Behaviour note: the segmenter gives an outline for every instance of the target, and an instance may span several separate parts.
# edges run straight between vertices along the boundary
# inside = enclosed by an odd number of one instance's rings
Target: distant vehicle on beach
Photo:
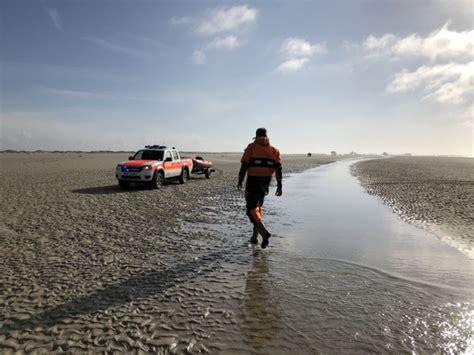
[[[183,185],[189,178],[190,174],[193,170],[193,162],[191,159],[181,158],[180,154],[174,147],[169,150],[166,146],[154,145],[149,146],[145,146],[145,148],[138,151],[126,161],[117,165],[115,174],[120,188],[128,188],[131,183],[144,183],[156,189],[160,189],[165,181],[172,179],[177,180]]]

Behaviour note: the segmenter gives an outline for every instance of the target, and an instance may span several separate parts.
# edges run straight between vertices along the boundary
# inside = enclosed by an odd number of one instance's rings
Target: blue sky
[[[473,111],[474,32],[472,26],[473,11],[471,1],[263,1],[259,2],[169,1],[5,1],[1,1],[1,149],[133,150],[152,143],[174,145],[183,150],[206,151],[242,151],[258,127],[265,125],[273,142],[283,153],[328,152],[374,152],[473,155]]]

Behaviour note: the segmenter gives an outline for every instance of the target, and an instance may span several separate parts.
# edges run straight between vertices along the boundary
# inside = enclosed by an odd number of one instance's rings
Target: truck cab
[[[165,178],[178,177],[181,173],[182,167],[181,158],[179,152],[173,149],[171,150],[166,150],[164,154],[164,162]]]

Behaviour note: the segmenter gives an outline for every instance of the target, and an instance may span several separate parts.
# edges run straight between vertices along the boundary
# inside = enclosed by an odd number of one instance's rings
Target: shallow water
[[[376,197],[367,194],[350,172],[351,161],[344,161],[310,170],[290,177],[285,182],[283,198],[269,196],[266,205],[268,227],[274,232],[269,249],[257,253],[247,277],[244,302],[241,314],[242,333],[253,350],[273,351],[291,349],[307,352],[333,352],[340,351],[361,352],[421,352],[470,353],[474,351],[474,261],[427,232],[402,221]]]

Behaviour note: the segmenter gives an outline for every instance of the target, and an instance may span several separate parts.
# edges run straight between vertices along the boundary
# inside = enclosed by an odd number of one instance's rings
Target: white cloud
[[[252,8],[247,5],[240,5],[242,6],[226,7],[222,7],[208,10],[207,15],[198,17],[185,16],[181,17],[172,17],[169,22],[174,25],[190,25],[195,33],[205,36],[212,36],[227,32],[236,32],[241,30],[252,23],[256,21],[258,13],[257,8]]]
[[[368,57],[378,57],[387,55],[388,56],[392,54],[392,46],[397,41],[396,37],[392,34],[386,34],[378,38],[372,35],[371,35],[364,41],[362,45],[364,49],[368,52]]]
[[[442,65],[428,66],[423,66],[412,72],[405,70],[396,74],[391,82],[387,87],[387,91],[395,93],[413,90],[421,87],[426,94],[422,99],[429,99],[437,102],[453,104],[472,103],[472,99],[474,94],[474,87],[472,83],[474,79],[474,60],[466,64],[451,63]]]
[[[405,37],[399,37],[389,33],[378,37],[371,35],[361,45],[368,57],[382,59],[382,58],[395,59],[401,62],[406,59],[417,59],[426,63],[413,70],[404,69],[394,75],[391,81],[386,88],[388,92],[393,93],[412,91],[419,89],[423,92],[422,99],[444,104],[464,106],[471,105],[474,94],[474,88],[472,84],[474,79],[474,30],[468,31],[456,31],[448,29],[448,23],[444,26],[424,36],[414,33]]]
[[[314,45],[307,41],[303,39],[299,38],[287,38],[283,43],[281,47],[281,52],[286,56],[290,58],[306,57],[310,57],[315,54],[323,54],[327,53],[326,43],[325,42],[314,44]]]
[[[41,88],[44,92],[72,99],[115,99],[115,97],[111,95],[107,94],[91,92],[74,90],[45,87],[42,86]]]
[[[204,51],[202,50],[195,50],[193,53],[192,57],[193,61],[197,64],[204,64],[206,60],[206,55]]]
[[[247,5],[241,5],[243,6],[223,7],[212,9],[207,11],[207,15],[199,17],[192,17],[188,16],[180,17],[171,17],[170,22],[174,25],[189,25],[195,33],[202,36],[211,37],[212,39],[194,51],[192,57],[194,62],[198,64],[203,64],[206,60],[206,52],[211,49],[226,49],[230,50],[240,46],[239,38],[234,34],[242,31],[247,26],[256,21],[258,12],[257,8],[252,8]],[[228,35],[224,35],[227,31]]]
[[[107,49],[124,54],[135,56],[141,56],[142,58],[146,54],[136,49],[131,48],[119,45],[105,40],[100,38],[94,37],[82,37],[82,39],[86,40],[99,46],[103,48]]]
[[[203,35],[214,35],[225,32],[236,31],[251,23],[255,22],[257,18],[258,10],[247,5],[243,5],[241,6],[236,6],[228,8],[220,8],[210,11],[209,15],[197,21],[197,25],[195,29],[196,33]]]
[[[206,61],[207,54],[205,53],[209,50],[214,49],[220,50],[218,49],[223,49],[232,50],[240,45],[239,41],[237,37],[233,35],[231,35],[224,37],[218,37],[209,43],[205,47],[198,49],[196,49],[193,53],[192,57],[193,61],[197,64],[204,64]]]
[[[298,59],[291,59],[286,61],[282,63],[278,66],[277,70],[281,72],[294,72],[299,70],[303,68],[303,66],[310,60],[307,58],[300,58]]]
[[[57,9],[53,8],[47,8],[46,10],[54,25],[58,30],[62,31],[62,23],[61,18]]]
[[[239,46],[240,44],[237,37],[233,35],[231,35],[221,38],[217,38],[212,41],[208,46],[209,48],[224,49],[233,49]]]
[[[294,72],[303,68],[313,55],[318,54],[326,54],[327,52],[326,43],[324,42],[313,44],[306,40],[305,39],[293,37],[294,38],[287,38],[282,44],[280,48],[280,53],[287,59],[277,67],[277,71],[284,72]]]
[[[412,34],[406,37],[400,38],[392,34],[385,34],[379,37],[371,35],[364,41],[362,46],[367,52],[370,57],[390,56],[397,58],[422,57],[434,61],[441,59],[457,59],[459,60],[472,58],[474,47],[474,30],[457,32],[449,29],[447,23],[443,27],[430,33],[425,37],[416,34]]]

